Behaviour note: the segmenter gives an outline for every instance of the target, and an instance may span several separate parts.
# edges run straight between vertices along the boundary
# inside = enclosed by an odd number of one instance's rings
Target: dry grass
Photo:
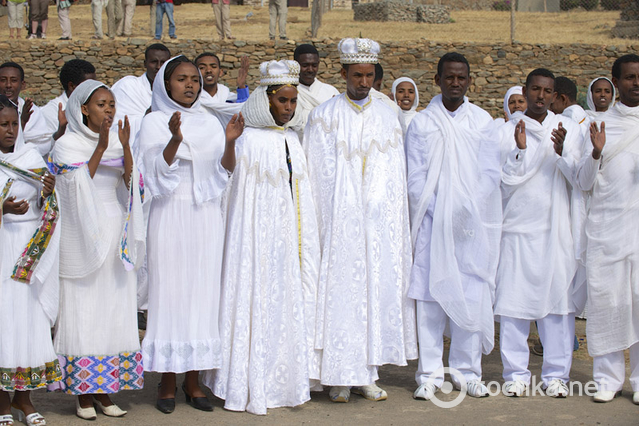
[[[422,38],[443,42],[507,42],[510,38],[510,12],[480,11],[459,11],[451,13],[453,23],[436,25],[390,22],[353,22],[353,12],[349,10],[334,10],[324,15],[324,23],[318,36],[336,38],[360,35],[378,40],[391,41],[412,40]],[[618,12],[581,12],[555,13],[518,13],[516,40],[527,43],[546,43],[628,44],[627,40],[610,38],[609,31],[619,16]],[[207,4],[187,4],[174,8],[178,38],[217,40],[212,8]],[[232,30],[238,39],[259,41],[268,37],[268,7],[254,8],[246,6],[231,6]],[[309,39],[307,34],[310,29],[310,9],[289,8],[288,37],[294,40]],[[74,39],[88,39],[93,33],[89,5],[75,5],[71,11]],[[149,37],[149,6],[138,6],[134,19],[133,37]],[[49,8],[50,20],[49,39],[56,39],[61,35],[54,6]],[[0,37],[8,38],[7,18],[3,16],[0,20]],[[243,19],[250,11],[254,15],[247,20]],[[106,32],[106,13],[102,22]],[[166,38],[167,26],[165,21],[164,32]]]

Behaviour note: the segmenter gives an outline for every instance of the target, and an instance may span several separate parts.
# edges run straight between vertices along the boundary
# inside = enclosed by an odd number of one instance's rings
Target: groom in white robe
[[[411,249],[404,155],[401,125],[386,104],[369,96],[380,48],[378,43],[368,39],[349,39],[342,39],[338,45],[342,67],[341,75],[346,81],[347,92],[332,98],[313,109],[309,116],[304,136],[304,145],[308,160],[308,170],[317,209],[322,255],[318,293],[317,323],[315,349],[322,350],[320,383],[332,387],[329,394],[333,402],[348,402],[353,385],[353,392],[375,401],[386,399],[387,393],[377,386],[378,367],[385,364],[405,365],[417,356],[414,304],[407,296],[411,263]]]
[[[449,366],[459,371],[460,375],[451,375],[456,388],[465,388],[471,397],[488,397],[488,389],[481,382],[482,370],[481,365],[482,353],[489,354],[494,345],[493,303],[501,221],[500,176],[500,151],[493,138],[494,121],[487,112],[471,103],[465,95],[471,81],[468,61],[460,53],[447,53],[439,60],[435,82],[441,88],[441,95],[434,97],[425,110],[415,116],[408,129],[405,139],[408,171],[408,183],[414,256],[409,297],[416,299],[419,346],[419,365],[415,376],[418,386],[413,398],[430,400],[443,384],[443,336],[448,324],[451,338]]]
[[[294,60],[300,64],[300,73],[298,91],[297,106],[295,114],[301,116],[301,132],[302,134],[310,113],[312,109],[335,96],[339,96],[339,91],[334,87],[317,79],[317,75],[319,71],[320,57],[318,50],[312,44],[301,44],[294,50]],[[300,133],[300,140],[303,137]]]
[[[500,319],[500,343],[504,381],[503,393],[508,396],[524,396],[532,378],[528,366],[530,353],[527,341],[532,321],[536,321],[543,349],[542,379],[546,395],[554,397],[566,397],[572,360],[575,307],[572,283],[577,269],[571,227],[571,182],[573,178],[575,163],[578,158],[581,133],[577,123],[565,116],[557,115],[548,110],[555,96],[553,74],[545,69],[535,69],[528,75],[523,92],[528,104],[525,112],[514,112],[512,119],[500,128],[502,153],[505,159],[502,174],[503,225],[499,267],[497,272],[495,314]]]
[[[593,359],[593,375],[599,389],[593,399],[597,402],[608,402],[620,394],[625,380],[625,363],[624,350],[629,349],[630,367],[630,382],[633,392],[633,402],[639,405],[639,287],[636,272],[639,262],[639,227],[636,222],[639,215],[639,186],[637,182],[637,171],[639,167],[639,56],[632,54],[618,58],[612,68],[612,80],[619,93],[619,102],[598,117],[591,125],[591,142],[586,148],[577,169],[577,184],[582,190],[591,192],[586,228],[588,238],[586,255],[588,298],[588,315],[587,328],[588,350]]]

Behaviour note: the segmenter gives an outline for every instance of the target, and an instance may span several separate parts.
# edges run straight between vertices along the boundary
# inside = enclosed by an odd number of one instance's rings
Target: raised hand
[[[567,131],[563,126],[561,122],[560,122],[557,129],[553,129],[551,135],[551,139],[554,145],[554,149],[557,154],[561,157],[563,150],[563,146],[567,132]]]
[[[129,146],[130,138],[130,124],[127,116],[125,114],[124,123],[123,125],[122,119],[118,121],[118,133],[119,139],[124,149]]]
[[[55,175],[47,173],[46,172],[44,176],[42,176],[41,180],[43,187],[42,195],[44,199],[52,194],[55,187]]]
[[[172,135],[172,141],[179,143],[183,142],[183,136],[181,130],[181,113],[176,111],[171,117],[168,124],[169,125],[169,129]]]
[[[3,204],[3,214],[8,214],[23,215],[28,212],[29,207],[29,203],[25,200],[15,201],[16,197],[13,196],[6,199]]]
[[[605,129],[605,122],[601,123],[600,130],[597,126],[596,122],[592,122],[590,126],[590,136],[593,147],[592,157],[596,160],[600,158],[604,147],[606,142]]]
[[[109,143],[109,137],[110,129],[112,125],[113,121],[113,117],[109,115],[106,115],[103,120],[101,124],[99,132],[98,145],[97,147],[103,151],[103,152],[107,150]]]
[[[241,112],[238,114],[233,115],[226,128],[226,142],[228,143],[234,141],[243,133],[244,127],[244,118]]]
[[[248,75],[250,63],[249,56],[245,55],[241,57],[241,65],[239,71],[238,69],[238,74],[236,83],[238,88],[244,88],[246,85],[246,80]]]
[[[525,122],[522,120],[520,120],[515,127],[515,131],[514,135],[516,144],[519,149],[522,150],[526,149],[526,143]]]
[[[30,98],[26,98],[25,101],[21,114],[21,123],[22,129],[23,131],[30,118],[33,112],[32,108],[33,106],[33,100]]]

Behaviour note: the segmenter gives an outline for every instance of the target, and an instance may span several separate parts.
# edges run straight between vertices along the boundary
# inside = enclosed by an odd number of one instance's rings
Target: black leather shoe
[[[207,412],[213,411],[214,407],[207,397],[191,397],[186,391],[184,383],[183,382],[182,389],[185,394],[186,402],[194,408],[204,411],[209,411]]]
[[[147,319],[144,312],[138,311],[137,315],[138,325],[138,329],[141,330],[146,330],[147,326]]]
[[[160,411],[165,414],[169,414],[173,412],[175,409],[175,397],[172,398],[162,399],[157,398],[156,403],[156,408]],[[159,383],[158,384],[158,393],[159,391],[161,386],[161,382]],[[177,393],[177,388],[175,388],[175,393]]]

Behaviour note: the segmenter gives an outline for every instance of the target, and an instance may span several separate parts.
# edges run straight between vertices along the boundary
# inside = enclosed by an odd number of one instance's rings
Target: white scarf
[[[266,86],[260,86],[253,91],[246,102],[243,104],[242,111],[245,121],[246,127],[265,128],[290,128],[296,130],[301,126],[302,122],[301,114],[295,113],[289,122],[281,126],[277,125],[269,109],[269,103]]]
[[[219,198],[224,190],[226,181],[222,182],[218,179],[218,172],[221,168],[220,161],[224,153],[225,143],[225,133],[219,121],[210,117],[201,106],[200,97],[202,90],[201,85],[195,102],[189,107],[182,106],[171,99],[166,90],[164,79],[166,67],[178,57],[174,57],[165,63],[158,72],[153,85],[152,112],[145,117],[138,137],[140,162],[144,166],[142,172],[154,170],[153,163],[165,148],[172,136],[168,126],[169,121],[174,112],[181,112],[181,129],[183,140],[178,149],[175,158],[192,161],[193,177],[193,192],[196,203],[201,204]],[[146,180],[147,187],[152,196],[157,196],[160,192],[152,176],[148,176]]]
[[[514,86],[510,88],[509,88],[504,98],[503,103],[503,108],[506,119],[507,118],[506,122],[512,119],[513,115],[514,114],[510,112],[509,105],[509,101],[511,96],[515,94],[522,95],[523,95],[523,90],[521,86]]]

